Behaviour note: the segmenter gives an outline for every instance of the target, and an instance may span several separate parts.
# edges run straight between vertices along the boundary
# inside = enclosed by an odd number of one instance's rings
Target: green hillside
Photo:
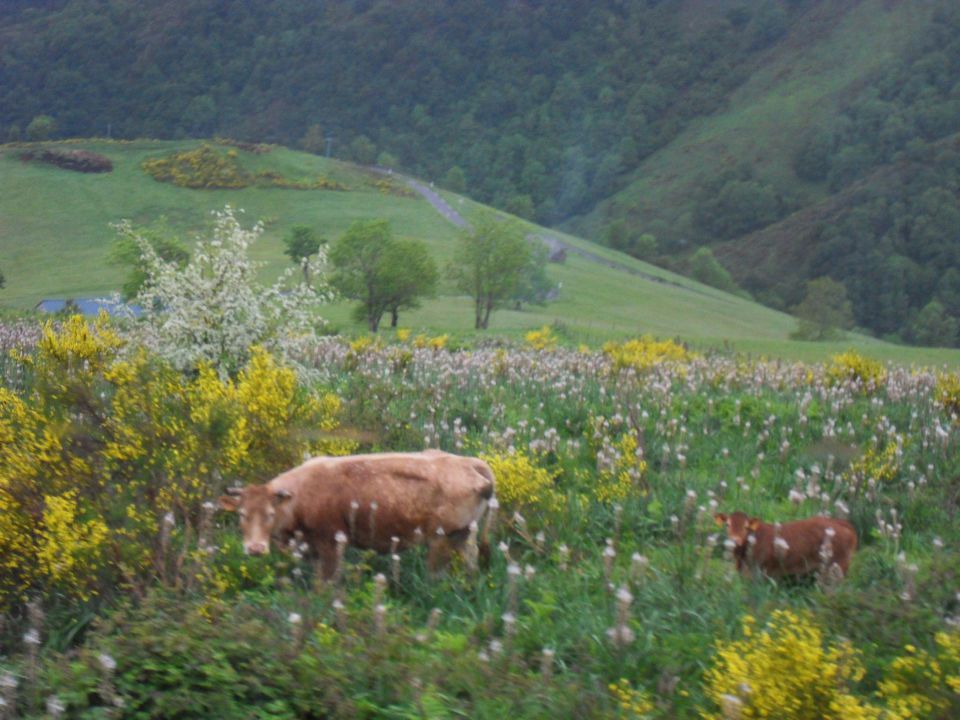
[[[264,220],[267,230],[253,254],[265,263],[264,279],[273,278],[289,265],[281,239],[293,224],[307,224],[329,239],[337,237],[356,219],[387,218],[398,236],[423,239],[441,264],[451,258],[458,230],[397,176],[391,180],[353,165],[279,147],[261,155],[220,146],[219,152],[235,152],[240,166],[252,172],[266,170],[290,180],[306,180],[321,177],[338,184],[343,190],[301,190],[255,187],[232,190],[189,189],[155,181],[141,169],[141,161],[200,146],[198,142],[115,142],[93,140],[50,145],[61,148],[90,150],[110,158],[115,169],[107,174],[83,174],[18,159],[27,146],[6,146],[0,157],[0,262],[8,281],[0,297],[5,306],[27,310],[41,299],[102,296],[119,288],[125,271],[108,263],[108,251],[116,236],[110,225],[126,217],[142,227],[163,224],[188,241],[207,226],[210,211],[228,205],[243,208],[249,221]],[[558,299],[542,307],[498,311],[491,322],[494,332],[512,334],[558,321],[571,341],[598,342],[607,338],[651,333],[663,337],[680,337],[703,348],[729,343],[746,351],[816,359],[853,344],[876,356],[930,363],[954,360],[954,353],[901,348],[860,337],[839,344],[809,344],[786,341],[796,322],[791,317],[570,236],[531,226],[531,232],[551,234],[571,247],[566,263],[549,265],[549,276],[562,286]],[[471,326],[471,303],[446,286],[420,310],[401,315],[402,326],[465,334]],[[339,328],[354,329],[346,303],[330,307],[329,317]],[[479,206],[474,202],[447,192],[448,201],[467,215]]]

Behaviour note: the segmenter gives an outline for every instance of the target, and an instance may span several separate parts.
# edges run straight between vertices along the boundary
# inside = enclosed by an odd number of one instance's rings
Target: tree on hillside
[[[715,257],[709,247],[701,247],[694,253],[689,262],[691,276],[700,282],[731,293],[736,293],[740,290],[728,271]]]
[[[325,136],[322,127],[318,124],[311,124],[299,142],[301,148],[310,153],[320,155],[324,154],[325,148]]]
[[[310,265],[310,257],[316,255],[319,251],[321,244],[325,244],[326,240],[317,236],[314,230],[307,226],[297,225],[292,227],[288,235],[284,238],[285,248],[284,252],[291,260],[295,264],[301,267],[304,279],[304,284],[309,285],[310,281],[309,271]]]
[[[834,338],[853,326],[853,311],[844,285],[828,277],[822,277],[808,282],[805,298],[793,310],[793,314],[799,318],[799,327],[791,336],[797,339],[810,340],[821,340]]]
[[[450,273],[459,289],[469,294],[473,299],[475,307],[475,329],[488,329],[490,313],[512,298],[521,283],[523,272],[529,263],[530,249],[522,229],[515,221],[502,219],[487,211],[475,219],[472,227],[461,234],[454,262],[450,266]]]
[[[211,366],[223,376],[233,375],[247,363],[253,346],[261,345],[294,364],[306,346],[315,341],[317,327],[324,323],[318,314],[319,306],[333,297],[325,284],[315,281],[312,287],[300,285],[290,287],[289,280],[296,271],[292,268],[269,287],[263,287],[257,280],[258,264],[249,257],[249,247],[264,232],[261,224],[255,224],[250,230],[242,227],[234,210],[228,206],[216,215],[211,236],[199,238],[190,260],[184,265],[163,260],[148,239],[125,222],[118,226],[118,233],[135,241],[142,254],[147,277],[135,299],[143,310],[142,320],[132,329],[141,343],[183,371],[194,371],[205,364]]]
[[[180,240],[176,238],[163,219],[153,228],[131,228],[130,232],[122,233],[110,248],[107,258],[109,263],[116,266],[130,268],[130,273],[120,289],[123,299],[129,301],[139,293],[148,277],[148,262],[141,249],[141,243],[147,243],[159,259],[180,269],[184,268],[190,260],[190,253]]]
[[[423,242],[411,239],[400,239],[393,242],[384,254],[382,273],[387,301],[387,309],[391,315],[391,328],[397,328],[399,311],[405,309],[413,309],[419,307],[421,298],[435,295],[439,274],[436,263],[429,254],[427,247]]]
[[[384,220],[354,222],[344,235],[334,243],[329,256],[335,269],[332,279],[333,284],[344,297],[359,301],[360,305],[355,310],[355,316],[366,323],[371,332],[377,332],[384,312],[390,311],[392,326],[396,326],[400,310],[418,306],[419,299],[436,291],[437,269],[424,244],[420,241],[394,239],[388,222]]]
[[[33,118],[27,126],[25,132],[27,140],[32,141],[42,141],[50,139],[56,130],[56,123],[54,119],[47,115],[38,115]]]
[[[3,289],[5,286],[5,277],[1,269],[0,272],[0,289]]]
[[[919,312],[911,325],[910,339],[917,344],[938,347],[953,347],[957,344],[960,325],[957,319],[949,315],[941,303],[935,300],[929,303]]]
[[[515,303],[516,309],[521,309],[523,303],[534,305],[544,305],[555,286],[548,276],[546,270],[550,251],[546,244],[541,241],[534,240],[529,252],[528,261],[520,274],[520,280],[515,291],[511,296]]]

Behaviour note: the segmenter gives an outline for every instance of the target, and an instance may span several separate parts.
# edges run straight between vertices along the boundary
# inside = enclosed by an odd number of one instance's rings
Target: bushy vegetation
[[[110,159],[100,154],[82,150],[69,150],[53,148],[45,148],[37,151],[29,150],[20,153],[19,158],[24,162],[38,162],[78,172],[93,173],[109,172],[113,170],[113,165]]]
[[[952,390],[956,376],[875,364],[853,353],[813,366],[696,355],[673,343],[647,338],[597,351],[546,343],[541,350],[502,343],[451,350],[449,339],[414,336],[318,340],[299,361],[316,369],[307,385],[261,349],[232,381],[208,369],[184,376],[104,323],[73,318],[4,362],[0,495],[14,512],[3,512],[4,641],[4,698],[28,718],[62,706],[65,716],[218,717],[496,716],[539,717],[953,717],[959,708],[957,510],[950,487],[960,468]],[[396,558],[349,551],[345,576],[336,584],[321,583],[298,549],[261,558],[243,556],[236,528],[215,519],[206,505],[228,484],[268,477],[309,453],[428,447],[484,456],[498,474],[500,507],[490,530],[495,548],[489,567],[472,576],[463,567],[431,579],[418,549]],[[738,508],[773,521],[826,512],[850,517],[862,545],[843,584],[777,584],[737,577],[711,514]]]

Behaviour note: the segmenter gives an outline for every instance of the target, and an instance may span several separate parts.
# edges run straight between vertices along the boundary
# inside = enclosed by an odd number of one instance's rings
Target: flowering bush
[[[544,325],[541,329],[529,331],[525,335],[525,340],[534,350],[547,350],[555,348],[557,344],[557,339],[549,325]]]
[[[960,374],[953,373],[951,374],[942,374],[937,378],[936,395],[938,401],[945,411],[960,419]]]
[[[289,361],[294,350],[301,349],[316,338],[316,328],[325,323],[318,313],[320,305],[334,297],[320,273],[312,286],[291,281],[295,269],[291,268],[271,287],[263,288],[256,279],[258,264],[249,259],[248,250],[264,231],[259,223],[248,230],[241,226],[234,210],[228,206],[217,214],[212,238],[200,239],[188,264],[182,268],[161,258],[148,241],[135,233],[129,223],[120,223],[118,230],[138,242],[144,262],[147,278],[135,301],[144,309],[143,319],[136,327],[136,337],[148,348],[181,370],[194,370],[202,364],[210,364],[223,375],[234,373],[249,359],[249,347],[260,344]],[[316,262],[322,264],[325,260],[322,247]]]
[[[603,351],[611,358],[615,369],[632,368],[639,371],[647,370],[656,365],[666,362],[686,362],[694,358],[695,354],[687,350],[684,346],[669,340],[658,341],[648,335],[621,343],[609,342],[603,345]]]
[[[735,706],[742,718],[776,718],[780,720],[856,720],[862,718],[881,718],[880,710],[863,702],[848,691],[848,686],[861,680],[864,670],[853,648],[845,642],[825,647],[822,632],[809,616],[786,610],[774,611],[766,627],[758,630],[752,617],[748,615],[743,618],[743,640],[718,643],[714,662],[704,675],[706,695],[731,718],[731,706]],[[701,717],[720,720],[724,714],[704,711]]]
[[[561,498],[554,486],[555,474],[536,465],[529,455],[521,451],[510,454],[485,454],[481,456],[489,465],[496,479],[496,492],[498,499],[504,507],[514,510],[529,509],[555,509],[559,504]]]
[[[195,527],[200,520],[202,503],[223,490],[224,478],[246,480],[268,476],[299,462],[305,454],[341,454],[352,449],[353,443],[334,436],[340,404],[337,396],[309,393],[297,384],[295,371],[281,365],[262,348],[254,348],[236,380],[223,379],[209,366],[201,366],[195,377],[188,378],[143,350],[124,359],[119,339],[102,315],[92,326],[76,315],[57,330],[48,323],[34,355],[19,357],[30,372],[31,384],[19,392],[0,386],[0,607],[18,603],[30,589],[44,587],[85,600],[120,581],[133,582],[155,570],[163,517],[169,513]]]
[[[616,702],[622,717],[629,718],[646,718],[655,710],[655,706],[643,690],[632,688],[628,680],[621,677],[618,682],[609,684],[608,688]]]
[[[827,378],[835,385],[845,382],[852,381],[859,383],[867,390],[873,390],[882,385],[886,378],[886,371],[883,365],[878,361],[867,358],[853,351],[843,353],[832,356],[829,364],[826,369]]]
[[[907,654],[894,660],[879,687],[879,694],[885,701],[891,720],[934,717],[958,717],[960,713],[960,632],[941,632],[936,635],[937,654],[933,655],[908,644],[905,649]]]

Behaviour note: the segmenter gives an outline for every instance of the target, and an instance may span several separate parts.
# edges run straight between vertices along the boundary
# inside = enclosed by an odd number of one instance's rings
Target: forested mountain
[[[8,140],[44,136],[52,127],[37,116],[52,117],[57,136],[175,137],[220,135],[287,144],[364,163],[387,163],[541,222],[567,227],[683,271],[695,248],[710,246],[741,285],[769,304],[787,308],[801,300],[806,280],[827,274],[845,284],[859,324],[883,335],[927,342],[929,331],[917,332],[917,319],[932,320],[938,342],[956,343],[960,303],[958,163],[949,138],[960,129],[960,11],[951,0],[916,2],[889,0],[638,0],[477,2],[473,0],[353,1],[94,0],[0,1],[0,131]],[[775,262],[783,243],[804,237],[802,262]]]

